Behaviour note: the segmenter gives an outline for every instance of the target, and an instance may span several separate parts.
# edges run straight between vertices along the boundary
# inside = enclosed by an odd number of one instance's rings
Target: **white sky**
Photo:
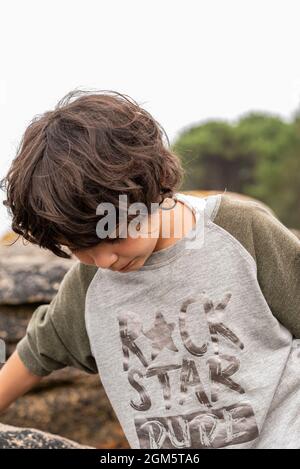
[[[58,100],[72,88],[95,89],[111,89],[131,95],[163,125],[171,141],[185,126],[213,118],[223,118],[234,120],[250,110],[270,111],[288,119],[300,104],[300,63],[299,59],[300,33],[299,22],[300,4],[298,0],[128,0],[55,0],[42,2],[35,0],[11,0],[2,5],[0,23],[1,58],[0,79],[0,177],[4,176],[15,153],[16,147],[26,127],[35,115],[53,108]],[[0,196],[0,234],[6,231],[10,224]]]

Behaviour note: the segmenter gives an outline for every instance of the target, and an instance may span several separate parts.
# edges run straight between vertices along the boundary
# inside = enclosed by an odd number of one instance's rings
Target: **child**
[[[68,248],[79,259],[65,276],[54,300],[35,309],[26,334],[0,372],[0,411],[4,410],[15,400],[52,371],[68,366],[76,367],[89,373],[98,373],[110,401],[132,448],[300,448],[300,418],[298,412],[300,401],[300,360],[297,348],[300,329],[300,241],[276,218],[256,202],[231,199],[222,193],[204,198],[178,193],[184,172],[177,157],[163,142],[163,130],[153,117],[127,96],[117,92],[95,93],[70,92],[53,111],[45,112],[29,125],[5,181],[7,185],[7,206],[11,209],[13,230],[31,242],[48,249],[60,257],[69,257]],[[126,196],[130,206],[138,202],[148,209],[135,225],[140,236],[120,236],[133,220],[132,215],[119,203],[121,195]],[[102,202],[117,211],[117,220],[112,231],[103,237],[104,225],[99,226],[98,207]],[[122,217],[127,211],[130,216],[125,223]],[[119,230],[119,238],[109,237]],[[151,213],[151,203],[157,204]]]

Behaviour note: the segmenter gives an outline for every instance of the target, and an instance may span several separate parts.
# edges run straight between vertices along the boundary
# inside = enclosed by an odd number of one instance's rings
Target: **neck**
[[[169,207],[173,207],[168,210],[159,209],[159,224],[160,222],[159,236],[154,251],[157,251],[171,246],[188,234],[191,229],[195,227],[196,222],[195,215],[187,205],[178,200],[173,208],[174,200],[170,199]]]

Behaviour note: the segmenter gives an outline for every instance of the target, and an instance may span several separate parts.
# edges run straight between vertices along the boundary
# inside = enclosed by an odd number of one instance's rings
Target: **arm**
[[[17,345],[18,356],[25,366],[32,374],[39,376],[46,376],[55,370],[68,366],[72,366],[88,373],[98,373],[96,363],[92,355],[85,325],[85,300],[88,287],[97,270],[96,266],[88,266],[77,261],[65,275],[60,285],[57,293],[50,304],[40,305],[34,312],[28,325],[25,337]]]
[[[32,374],[23,364],[18,355],[17,351],[15,351],[0,370],[0,414],[8,408],[10,404],[29,390],[41,381],[42,377]]]
[[[282,223],[276,218],[262,210],[257,210],[253,215],[252,221],[253,231],[253,240],[257,265],[257,277],[263,293],[275,317],[292,333],[295,338],[300,338],[300,240]]]
[[[6,410],[14,401],[40,382],[43,377],[48,375],[55,370],[71,366],[93,374],[98,372],[95,361],[90,349],[89,342],[85,326],[85,298],[88,287],[97,270],[96,266],[89,266],[77,261],[65,275],[57,293],[50,304],[40,305],[34,312],[28,325],[26,334],[21,341],[17,344],[17,348],[0,370],[0,414]]]
[[[213,221],[219,225],[235,237],[251,254],[257,265],[257,278],[263,294],[273,314],[296,338],[300,339],[300,240],[276,217],[255,201],[243,201],[222,196],[220,208]]]

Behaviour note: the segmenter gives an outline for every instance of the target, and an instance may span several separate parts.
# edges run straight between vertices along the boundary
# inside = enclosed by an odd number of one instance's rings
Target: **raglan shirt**
[[[76,263],[65,276],[55,297],[49,305],[42,305],[34,312],[25,336],[17,345],[18,352],[26,367],[34,373],[43,376],[65,366],[74,366],[89,373],[99,373],[103,386],[131,447],[136,448],[300,448],[300,418],[297,413],[300,400],[300,362],[298,346],[300,335],[300,240],[275,217],[256,202],[232,199],[222,193],[204,198],[178,193],[177,198],[188,205],[198,218],[195,229],[170,247],[152,253],[140,270],[124,273]]]

